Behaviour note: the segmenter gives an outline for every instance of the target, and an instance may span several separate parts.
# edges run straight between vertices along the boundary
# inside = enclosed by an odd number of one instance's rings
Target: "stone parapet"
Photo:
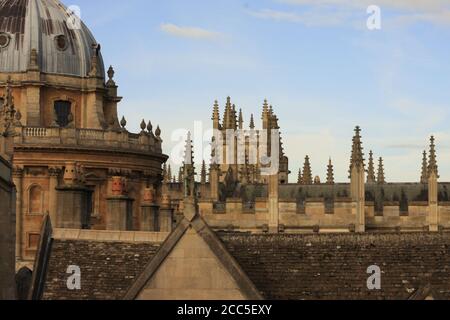
[[[71,147],[76,146],[93,148],[117,148],[121,149],[147,153],[162,153],[161,142],[159,138],[147,133],[135,134],[129,132],[125,130],[119,131],[90,129],[86,129],[42,127],[23,127],[15,129],[21,134],[17,135],[14,141],[16,145],[51,145],[57,147]]]
[[[63,240],[76,240],[95,241],[118,242],[134,242],[143,243],[147,242],[152,243],[159,243],[164,241],[168,237],[169,233],[165,232],[146,232],[124,231],[110,231],[90,230],[68,229],[54,229],[53,236],[54,239]]]

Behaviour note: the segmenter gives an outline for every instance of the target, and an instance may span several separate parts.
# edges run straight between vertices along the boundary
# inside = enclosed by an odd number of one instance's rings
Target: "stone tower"
[[[14,137],[14,168],[13,179],[17,189],[17,257],[20,264],[30,265],[34,259],[39,239],[40,227],[45,215],[49,214],[55,226],[106,229],[109,216],[108,201],[113,195],[113,184],[120,179],[126,187],[125,194],[132,202],[133,220],[128,227],[139,231],[144,189],[152,185],[156,191],[160,188],[162,177],[161,165],[168,159],[162,152],[161,130],[143,122],[140,133],[131,133],[126,129],[127,119],[118,120],[118,105],[121,100],[114,77],[116,71],[111,67],[104,69],[101,47],[85,24],[78,20],[73,26],[74,17],[59,0],[36,0],[32,1],[0,1],[0,8],[0,78],[0,97],[9,91],[15,102],[16,113],[12,125],[17,133]],[[45,28],[37,26],[53,26]]]

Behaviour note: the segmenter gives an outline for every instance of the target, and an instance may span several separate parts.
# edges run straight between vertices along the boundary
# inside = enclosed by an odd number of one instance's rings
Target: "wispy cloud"
[[[315,12],[320,14],[322,10],[326,9],[338,12],[345,10],[354,12],[363,10],[369,6],[375,4],[381,8],[395,12],[395,16],[388,20],[397,26],[413,24],[419,22],[424,22],[446,26],[450,25],[450,2],[446,0],[379,0],[375,1],[371,0],[276,0],[279,2],[293,5],[297,5],[310,8],[321,8],[321,11]]]
[[[224,38],[224,35],[221,33],[201,28],[197,27],[180,26],[170,23],[164,23],[160,25],[160,30],[165,33],[176,37],[193,39],[198,40],[218,40]]]
[[[299,23],[309,27],[326,26],[334,26],[339,25],[343,23],[348,20],[349,16],[349,12],[330,12],[329,10],[315,9],[310,10],[300,13],[281,11],[274,10],[268,9],[264,9],[257,11],[249,11],[250,15],[258,18],[297,23]]]
[[[278,2],[296,5],[330,6],[341,7],[363,8],[372,5],[377,5],[381,7],[410,11],[419,11],[423,12],[440,11],[450,8],[450,4],[448,0],[394,0],[396,1],[388,0],[314,0],[277,0]]]

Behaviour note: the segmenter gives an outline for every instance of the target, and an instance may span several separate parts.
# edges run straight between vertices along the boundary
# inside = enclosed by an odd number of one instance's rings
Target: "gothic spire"
[[[268,101],[269,100],[265,99],[263,105],[263,117],[267,115],[269,115],[269,106]]]
[[[170,176],[168,176],[167,172],[167,165],[165,162],[163,165],[162,175],[164,184],[165,183],[167,183],[168,177],[169,177],[170,180]]]
[[[241,129],[242,131],[244,124],[243,116],[242,111],[242,109],[240,109],[239,112],[239,119],[238,121],[239,125],[239,129]]]
[[[335,183],[334,178],[334,166],[332,165],[332,161],[330,157],[329,162],[327,169],[327,184],[332,185],[336,184]]]
[[[213,128],[216,129],[220,129],[220,122],[219,105],[217,100],[215,100],[213,108],[213,112],[211,120],[213,121]]]
[[[367,174],[367,183],[371,184],[376,182],[375,171],[374,159],[372,149],[369,154],[369,160]]]
[[[359,126],[356,126],[355,130],[355,134],[352,140],[353,142],[351,155],[350,166],[350,174],[352,170],[355,167],[359,169],[364,169],[364,157],[362,144],[361,137],[360,132],[361,134],[361,130]]]
[[[421,180],[420,178],[421,183],[426,184],[428,183],[428,164],[427,153],[424,149],[423,153],[422,166],[421,176]]]
[[[251,130],[255,129],[254,115],[252,114],[251,113],[250,126],[249,125],[250,129],[253,129]]]
[[[313,184],[313,180],[309,156],[305,156],[305,161],[303,169],[303,184],[307,185],[311,185]]]
[[[205,160],[204,159],[202,163],[201,174],[201,184],[206,184],[207,177],[207,173]]]
[[[187,137],[185,149],[184,168],[183,172],[184,190],[184,197],[195,197],[195,174],[194,159],[192,142],[191,138],[191,134],[192,133],[188,132]]]
[[[384,169],[383,158],[381,157],[380,156],[379,161],[377,179],[377,183],[380,184],[384,184],[386,183]]]
[[[269,129],[270,122],[270,118],[269,105],[267,99],[264,100],[262,115],[262,119],[263,129]]]
[[[431,136],[430,141],[429,161],[428,166],[428,176],[429,176],[433,173],[437,175],[439,178],[438,172],[438,168],[437,161],[435,144],[435,140],[434,136]]]
[[[303,184],[302,169],[300,166],[298,174],[298,178],[297,183],[299,184]]]
[[[193,147],[191,138],[191,134],[192,133],[188,132],[185,146],[184,163],[185,166],[193,166],[194,164],[193,151]]]
[[[227,102],[225,108],[223,119],[223,123],[222,127],[225,129],[232,129],[232,123],[233,111],[231,101],[231,97],[228,96],[227,98]]]
[[[235,104],[233,104],[232,106],[232,110],[231,127],[233,129],[237,129],[237,113]]]
[[[170,183],[172,176],[172,172],[170,164],[169,164],[167,168],[167,179],[169,183]]]

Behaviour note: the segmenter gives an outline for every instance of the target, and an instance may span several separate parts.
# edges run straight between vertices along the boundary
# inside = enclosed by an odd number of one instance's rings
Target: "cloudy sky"
[[[172,141],[172,133],[181,128],[192,130],[195,121],[202,121],[205,129],[209,127],[213,101],[218,98],[222,108],[229,94],[238,108],[242,108],[247,124],[252,112],[259,121],[263,100],[267,98],[279,116],[286,151],[289,157],[293,183],[306,154],[311,157],[314,174],[324,178],[329,156],[334,160],[336,180],[346,181],[353,128],[356,124],[362,126],[365,151],[373,150],[376,157],[384,156],[387,181],[415,181],[419,180],[422,154],[431,133],[437,136],[441,180],[450,180],[450,1],[446,0],[153,0],[106,1],[73,0],[65,5],[79,5],[84,20],[101,44],[105,63],[115,67],[120,93],[124,98],[118,113],[127,117],[130,129],[137,129],[143,117],[162,127],[165,153],[170,154],[179,141]],[[373,3],[381,8],[381,30],[371,31],[367,29],[367,7]]]

